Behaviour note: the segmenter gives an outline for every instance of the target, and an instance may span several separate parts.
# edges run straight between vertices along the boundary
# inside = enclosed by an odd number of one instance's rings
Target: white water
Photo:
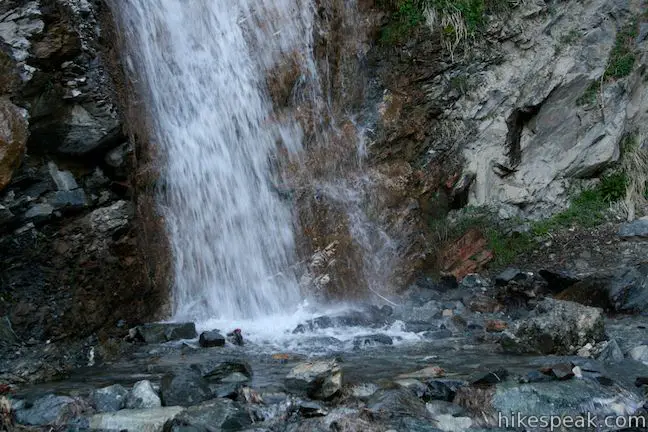
[[[175,273],[174,318],[195,320],[259,318],[296,309],[300,298],[299,287],[290,266],[295,262],[292,214],[271,185],[279,182],[273,162],[280,146],[295,154],[301,147],[302,133],[296,122],[289,120],[275,121],[265,82],[267,70],[285,53],[297,53],[307,70],[314,74],[310,55],[313,11],[309,0],[114,0],[121,32],[126,38],[128,49],[127,72],[141,80],[140,88],[154,126],[154,135],[165,159],[161,172],[164,188],[161,202],[172,245]]]

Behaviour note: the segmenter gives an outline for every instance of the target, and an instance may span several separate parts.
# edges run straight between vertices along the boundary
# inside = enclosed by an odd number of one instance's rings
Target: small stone
[[[224,336],[220,334],[217,330],[210,331],[204,332],[200,334],[199,341],[200,346],[205,348],[214,347],[221,347],[225,346],[225,342],[226,340]]]
[[[160,398],[155,391],[150,381],[147,380],[143,380],[136,383],[135,384],[129,393],[126,400],[125,407],[129,409],[145,409],[161,407],[162,405]]]
[[[623,239],[644,238],[648,238],[648,220],[643,219],[639,219],[634,221],[621,225],[618,232],[619,237]]]
[[[442,317],[452,317],[454,315],[453,310],[449,309],[444,309],[442,312]]]
[[[438,366],[429,366],[414,372],[402,374],[396,377],[400,379],[412,378],[417,379],[436,378],[445,376],[445,370]]]
[[[573,373],[575,377],[580,379],[581,378],[583,377],[581,368],[579,366],[575,366],[572,370]]]
[[[504,381],[508,377],[509,373],[506,369],[500,368],[496,370],[488,373],[472,381],[472,385],[476,386],[480,386],[496,384]]]
[[[520,269],[511,267],[505,270],[498,275],[495,279],[495,284],[500,286],[508,284],[510,282],[520,275],[521,273]]]
[[[24,218],[32,220],[37,223],[42,222],[48,220],[54,211],[54,207],[52,205],[44,203],[37,203],[30,208],[25,214]]]
[[[573,369],[573,365],[568,363],[561,363],[553,365],[550,369],[551,374],[559,380],[566,380],[571,379],[574,375]]]
[[[577,351],[577,355],[581,357],[589,358],[592,357],[592,352],[593,346],[591,343],[587,343],[586,345],[582,347]]]

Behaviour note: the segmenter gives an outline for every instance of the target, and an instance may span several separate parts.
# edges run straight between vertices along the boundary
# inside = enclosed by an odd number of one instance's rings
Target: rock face
[[[285,383],[287,390],[302,393],[313,399],[328,399],[334,396],[341,390],[342,384],[342,371],[339,365],[334,361],[317,361],[312,362],[301,363],[293,368],[286,377]]]
[[[516,352],[533,352],[545,354],[570,354],[590,342],[597,342],[605,339],[604,316],[601,309],[581,305],[573,302],[545,299],[537,305],[528,318],[516,322],[509,332],[506,332],[502,344],[505,350]]]
[[[25,118],[26,114],[21,110],[5,98],[0,98],[0,191],[8,185],[15,171],[21,162],[26,145],[27,137],[27,122]]]
[[[118,336],[124,336],[117,323],[131,326],[161,318],[157,314],[165,302],[163,296],[156,294],[152,281],[154,262],[165,263],[163,247],[158,247],[154,259],[145,258],[140,252],[143,238],[149,236],[143,224],[135,220],[136,209],[148,218],[148,226],[158,226],[157,216],[138,202],[144,195],[132,189],[130,179],[135,178],[140,163],[134,156],[135,147],[124,135],[116,94],[117,87],[109,73],[112,44],[110,18],[105,2],[89,2],[85,0],[51,0],[43,1],[13,0],[0,3],[0,264],[2,268],[0,316],[7,316],[19,339],[40,342],[70,338],[77,339],[99,331]],[[157,236],[155,242],[164,245]]]
[[[470,204],[499,206],[501,216],[547,216],[566,204],[570,185],[583,178],[590,178],[619,159],[620,144],[627,132],[637,130],[646,132],[646,112],[640,108],[646,104],[646,83],[641,78],[643,68],[637,67],[626,77],[611,77],[606,69],[612,61],[611,54],[617,38],[632,21],[636,12],[626,3],[598,0],[586,5],[571,1],[555,6],[543,1],[520,5],[507,20],[497,24],[486,37],[498,41],[496,53],[481,50],[480,59],[454,68],[435,79],[429,91],[431,98],[452,98],[453,83],[464,82],[467,89],[445,108],[443,117],[457,128],[456,137],[463,142],[463,154],[467,161],[463,175],[473,177],[469,198]],[[637,43],[636,65],[646,63],[646,41]],[[603,15],[612,18],[604,21]]]

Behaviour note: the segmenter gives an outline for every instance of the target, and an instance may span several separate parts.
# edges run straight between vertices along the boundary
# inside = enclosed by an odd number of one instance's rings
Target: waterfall
[[[126,45],[125,68],[128,75],[139,80],[138,88],[153,125],[152,135],[162,154],[160,205],[169,233],[174,263],[173,307],[175,319],[205,320],[211,318],[253,318],[283,312],[300,302],[299,286],[292,266],[296,260],[293,220],[290,207],[278,194],[276,185],[282,183],[278,167],[280,153],[296,154],[301,148],[303,135],[298,123],[288,116],[276,116],[266,83],[267,73],[279,59],[291,56],[299,59],[302,73],[315,73],[311,58],[312,6],[308,0],[113,0],[113,10]]]

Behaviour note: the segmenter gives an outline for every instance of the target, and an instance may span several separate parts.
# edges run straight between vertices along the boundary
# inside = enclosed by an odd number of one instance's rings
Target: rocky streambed
[[[554,422],[554,431],[571,421],[591,430],[645,430],[648,371],[648,317],[641,314],[625,314],[550,297],[551,290],[563,290],[554,297],[564,297],[580,283],[564,274],[545,272],[538,274],[509,269],[492,279],[471,274],[460,283],[434,284],[422,278],[391,305],[357,305],[283,326],[279,320],[270,331],[242,328],[196,329],[195,323],[155,323],[133,328],[114,348],[118,353],[109,360],[89,349],[85,365],[56,381],[34,385],[2,385],[3,426],[28,430],[191,431],[237,430],[308,431],[464,431],[489,429],[546,430],[541,423],[527,424],[532,416]],[[627,289],[625,299],[635,299]]]

